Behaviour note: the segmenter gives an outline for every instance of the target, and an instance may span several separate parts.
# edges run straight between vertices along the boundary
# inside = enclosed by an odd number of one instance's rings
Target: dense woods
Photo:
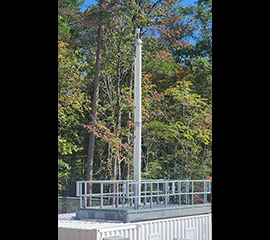
[[[66,196],[75,196],[75,181],[92,179],[94,180],[133,179],[133,118],[134,44],[137,37],[135,31],[138,26],[141,30],[142,48],[142,179],[211,179],[212,173],[212,27],[212,0],[202,0],[187,6],[176,0],[100,0],[81,11],[84,0],[58,0],[58,194]]]

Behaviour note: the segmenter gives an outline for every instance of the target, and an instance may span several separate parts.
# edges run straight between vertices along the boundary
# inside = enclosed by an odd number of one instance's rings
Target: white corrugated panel
[[[130,240],[166,240],[181,239],[204,240],[212,240],[212,232],[211,214],[205,214],[181,217],[175,218],[163,219],[130,223],[111,222],[93,221],[89,221],[66,219],[58,219],[58,240],[101,240],[105,237],[119,236],[120,237],[126,237]]]
[[[105,228],[100,231],[98,240],[102,240],[103,237],[111,236],[115,236],[128,237],[132,240],[173,240],[173,238],[177,238],[197,240],[212,240],[211,231],[211,214],[204,214],[202,215],[196,215],[176,218],[155,220],[134,223],[133,225],[126,224],[121,227],[109,228]]]
[[[128,224],[123,224],[123,226],[117,226],[113,227],[101,228],[98,230],[98,240],[102,240],[104,237],[108,237],[115,236],[126,237],[130,239],[128,240],[136,240],[138,239],[137,234],[137,229],[138,225],[136,224],[130,224],[126,223]]]
[[[156,220],[138,223],[139,227],[138,228],[138,240],[144,240],[142,239],[149,240],[155,239],[162,240],[173,240],[173,238],[179,238],[199,240],[212,240],[211,231],[211,214],[205,214],[203,215],[196,215],[184,217],[165,219]]]

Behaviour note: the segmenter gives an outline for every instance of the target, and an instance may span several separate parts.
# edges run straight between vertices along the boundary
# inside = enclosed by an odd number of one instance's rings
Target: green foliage
[[[58,182],[59,194],[75,195],[75,181],[85,179],[89,132],[93,132],[96,136],[94,154],[93,179],[133,179],[133,94],[134,42],[137,37],[134,31],[136,27],[141,27],[143,46],[142,58],[143,64],[142,87],[142,177],[150,179],[159,178],[171,178],[194,179],[211,178],[212,157],[212,101],[211,24],[211,1],[201,1],[189,7],[181,5],[181,1],[145,1],[137,5],[134,0],[122,1],[105,1],[101,6],[92,5],[82,12],[78,11],[82,1],[65,0],[59,2],[58,29]],[[91,99],[93,95],[97,45],[97,28],[98,24],[103,24],[103,34],[97,124],[93,125],[91,121]],[[193,38],[193,43],[188,42]]]
[[[193,59],[198,57],[207,58],[212,61],[212,0],[207,0],[205,1],[198,1],[197,5],[195,5],[188,10],[192,13],[194,18],[194,22],[198,29],[196,35],[192,35],[191,37],[195,42],[195,44],[189,45],[182,48],[174,50],[174,55],[178,62],[183,62],[181,63],[189,64]]]
[[[68,164],[64,162],[60,159],[58,159],[58,190],[62,190],[65,189],[64,185],[63,183],[65,179],[69,176],[69,170],[71,169]]]

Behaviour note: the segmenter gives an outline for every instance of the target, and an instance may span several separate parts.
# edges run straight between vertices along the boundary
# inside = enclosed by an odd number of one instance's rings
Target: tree
[[[199,178],[204,177],[211,172],[211,108],[211,104],[205,99],[195,92],[191,81],[192,77],[188,72],[188,68],[178,67],[168,76],[161,74],[162,70],[154,75],[149,75],[150,82],[158,76],[158,80],[157,84],[164,82],[170,82],[165,91],[160,101],[155,101],[155,108],[157,112],[151,116],[145,132],[143,132],[143,137],[148,140],[143,141],[145,155],[145,177],[150,178],[157,177],[162,178],[166,177],[173,178]],[[148,105],[146,109],[152,109]]]
[[[209,61],[212,61],[212,0],[204,0],[202,1],[198,1],[197,4],[187,9],[183,9],[187,16],[191,16],[194,20],[194,24],[196,25],[196,32],[194,32],[189,36],[195,43],[191,45],[186,46],[183,48],[176,49],[174,52],[174,55],[177,61],[188,65],[194,58],[200,57],[209,59]]]
[[[99,95],[99,89],[100,73],[101,57],[102,45],[102,41],[103,27],[101,21],[98,26],[97,46],[96,61],[95,73],[94,84],[94,89],[92,105],[92,123],[95,129],[95,127],[97,120],[96,121],[97,115],[97,111]],[[87,179],[85,180],[92,181],[93,175],[93,163],[94,151],[95,137],[92,131],[91,133],[90,131],[89,138],[88,156],[87,163]],[[87,186],[87,190],[88,194],[92,194],[92,184],[88,184]],[[104,2],[104,0],[100,0],[99,3],[100,8],[101,6]],[[89,198],[88,201],[88,205],[91,206],[91,198]]]
[[[59,180],[59,190],[64,190],[64,182],[69,178],[70,165],[68,162],[68,157],[74,153],[82,150],[82,137],[80,134],[83,128],[79,123],[85,121],[85,113],[88,107],[86,106],[91,102],[86,92],[87,88],[81,69],[84,68],[83,64],[79,62],[74,53],[67,49],[68,44],[62,41],[58,41],[58,150]]]
[[[204,178],[208,173],[210,165],[208,165],[207,173],[204,171],[206,166],[207,162],[204,162],[206,154],[209,149],[207,147],[211,141],[211,128],[212,124],[211,119],[211,105],[207,105],[205,102],[206,99],[201,98],[197,93],[191,93],[190,87],[192,84],[187,81],[181,81],[174,87],[168,89],[166,94],[169,98],[170,106],[170,110],[166,113],[169,115],[173,113],[168,127],[167,128],[170,134],[170,138],[172,137],[176,139],[179,144],[179,148],[176,150],[183,162],[179,163],[180,167],[179,170],[180,176],[187,179]],[[176,115],[175,112],[178,112],[182,114]],[[204,169],[199,169],[202,165]]]
[[[142,178],[203,178],[211,175],[211,136],[212,82],[211,43],[206,44],[211,34],[211,24],[210,3],[205,1],[189,7],[182,6],[180,1],[171,0],[153,1],[143,0],[129,1],[107,0],[90,6],[82,12],[62,5],[59,14],[59,37],[60,55],[65,57],[60,59],[59,70],[61,93],[59,99],[59,149],[59,170],[62,186],[68,186],[66,193],[74,194],[75,182],[82,179],[93,180],[104,179],[102,180],[132,179],[133,147],[133,92],[132,88],[134,61],[134,51],[133,47],[136,37],[135,28],[140,27],[143,44],[142,102]],[[112,186],[108,191],[114,192],[116,187]],[[89,183],[88,192],[94,191]]]

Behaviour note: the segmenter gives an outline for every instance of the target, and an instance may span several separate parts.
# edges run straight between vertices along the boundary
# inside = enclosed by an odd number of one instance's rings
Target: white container
[[[117,226],[118,225],[107,227],[101,227],[97,232],[97,240],[101,240],[106,237],[116,236],[125,237],[129,238],[129,240],[136,240],[138,239],[137,235],[137,231],[138,227],[137,224],[131,224],[125,223],[127,224],[122,223],[124,224]]]
[[[154,239],[161,240],[173,240],[173,238],[178,238],[200,240],[212,240],[211,227],[211,214],[204,214],[202,215],[196,215],[183,217],[155,220],[144,222],[139,223],[138,236],[138,240],[150,240]]]
[[[155,220],[131,223],[110,222],[100,221],[58,219],[58,240],[102,240],[107,237],[111,237],[116,236],[129,238],[129,240],[166,240],[181,239],[204,240],[212,240],[212,232],[211,213],[205,214],[173,218]]]

